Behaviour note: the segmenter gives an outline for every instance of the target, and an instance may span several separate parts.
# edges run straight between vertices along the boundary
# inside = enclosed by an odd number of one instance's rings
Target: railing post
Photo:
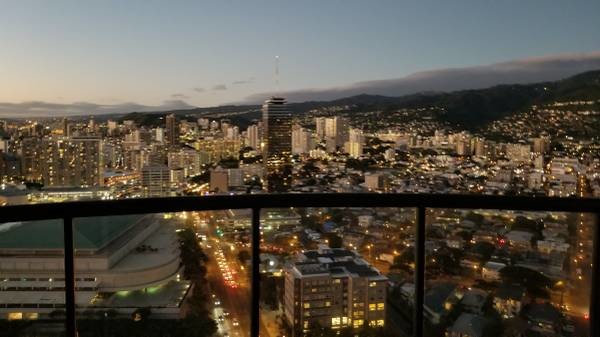
[[[64,263],[65,277],[65,299],[66,319],[65,323],[66,329],[66,337],[77,337],[76,325],[75,302],[74,250],[73,225],[71,217],[65,217],[63,220]]]
[[[592,264],[591,294],[590,309],[590,336],[600,336],[600,297],[600,292],[598,288],[600,284],[600,213],[596,213],[594,221],[594,232]]]
[[[252,308],[251,309],[251,337],[259,337],[260,307],[259,308],[260,294],[260,221],[260,208],[253,208],[252,211],[252,287],[251,292],[252,296],[251,301]]]
[[[415,269],[414,280],[415,292],[413,326],[413,337],[423,337],[423,310],[424,298],[425,276],[425,206],[417,206],[415,236]]]

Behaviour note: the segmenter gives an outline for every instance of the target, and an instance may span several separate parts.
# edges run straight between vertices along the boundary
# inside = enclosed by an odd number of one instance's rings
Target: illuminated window
[[[309,302],[305,302],[304,304],[304,308],[306,309],[310,308],[310,303]]]
[[[304,329],[308,329],[309,323],[308,321],[304,321],[303,324]]]
[[[25,313],[25,318],[29,320],[37,320],[39,318],[39,314],[37,313]]]
[[[342,317],[342,323],[343,325],[347,325],[349,320],[348,321],[348,317]]]
[[[334,283],[338,284],[342,282],[341,281],[340,279],[334,279],[333,282]]]
[[[383,319],[379,319],[381,320],[377,320],[377,326],[382,327],[383,327],[385,323]]]
[[[376,309],[376,305],[375,303],[371,303],[370,305],[369,303],[369,311],[375,311]]]
[[[330,301],[326,301],[325,304],[326,308],[327,307],[331,306],[331,302]]]
[[[8,313],[8,320],[22,320],[23,318],[23,313],[19,312]]]
[[[378,303],[377,306],[377,310],[384,310],[385,306],[385,304],[383,303]]]
[[[357,319],[353,321],[353,327],[355,328],[359,328],[363,326],[364,324],[364,320],[360,319]]]
[[[375,282],[370,282],[369,285],[369,287],[374,287],[378,284]]]
[[[332,317],[331,320],[331,325],[334,326],[339,326],[341,323],[341,317]]]
[[[371,327],[375,327],[377,325],[377,321],[375,320],[370,320],[369,322],[369,326]]]

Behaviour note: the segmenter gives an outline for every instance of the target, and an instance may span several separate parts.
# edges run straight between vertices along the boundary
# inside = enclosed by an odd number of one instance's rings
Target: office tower
[[[248,127],[247,132],[247,141],[246,145],[253,148],[255,150],[260,150],[260,144],[259,129],[257,125],[252,125]]]
[[[302,336],[315,327],[337,329],[348,327],[358,330],[365,326],[378,327],[385,327],[387,278],[356,254],[348,250],[342,249],[331,249],[322,245],[318,250],[308,251],[298,254],[294,263],[285,268],[284,303],[284,315],[287,322],[292,329],[292,337]]]
[[[348,122],[346,118],[340,117],[334,117],[330,118],[327,118],[325,122],[325,135],[326,139],[330,139],[334,142],[336,147],[344,146],[344,144],[348,139]]]
[[[326,133],[325,134],[326,122],[326,118],[324,117],[316,117],[315,120],[316,132],[316,136],[318,141],[322,141],[325,137]]]
[[[291,113],[288,109],[284,98],[277,97],[273,97],[266,101],[263,106],[264,140],[265,145],[264,150],[264,157],[268,160],[274,157],[280,157],[290,154],[291,150]]]
[[[266,184],[264,184],[265,189],[270,192],[283,192],[288,191],[291,186],[291,180],[292,168],[289,162],[291,151],[291,140],[292,136],[291,121],[292,118],[291,113],[287,108],[285,98],[273,97],[264,103],[263,108],[263,138],[264,146],[262,151],[263,155],[263,162],[265,165],[265,178]]]
[[[166,139],[166,143],[171,146],[178,145],[179,143],[179,132],[180,134],[178,122],[176,116],[173,114],[171,114],[166,116],[165,121]]]
[[[66,137],[69,137],[71,132],[70,131],[70,122],[67,118],[63,118],[62,123],[62,135]]]
[[[292,154],[303,154],[307,153],[314,148],[314,145],[311,132],[301,127],[298,126],[293,129],[292,134]]]
[[[141,183],[145,196],[150,197],[166,196],[169,195],[170,189],[170,171],[168,167],[164,165],[144,165],[141,170]]]

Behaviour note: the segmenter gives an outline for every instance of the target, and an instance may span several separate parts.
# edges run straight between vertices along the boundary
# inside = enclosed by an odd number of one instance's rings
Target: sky
[[[423,71],[477,66],[527,58],[600,52],[600,1],[554,0],[470,0],[436,1],[292,0],[136,1],[2,0],[0,4],[0,104],[17,104],[31,101],[65,105],[74,103],[85,104],[136,106],[211,106],[243,101],[260,95],[281,91],[308,90],[346,86],[358,82],[399,78]],[[280,86],[274,84],[275,55],[280,57]]]

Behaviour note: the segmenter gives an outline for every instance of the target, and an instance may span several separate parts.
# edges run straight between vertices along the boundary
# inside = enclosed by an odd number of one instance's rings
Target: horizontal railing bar
[[[101,200],[38,204],[19,205],[0,207],[0,222],[41,220],[46,219],[59,219],[69,215],[74,218],[83,217],[171,212],[240,209],[300,207],[394,207],[415,208],[420,207],[435,208],[482,209],[494,209],[524,211],[583,212],[597,213],[600,209],[600,199],[514,196],[465,195],[447,194],[388,194],[366,193],[309,193],[305,194],[271,194],[192,196],[156,198],[139,198],[101,201]]]

